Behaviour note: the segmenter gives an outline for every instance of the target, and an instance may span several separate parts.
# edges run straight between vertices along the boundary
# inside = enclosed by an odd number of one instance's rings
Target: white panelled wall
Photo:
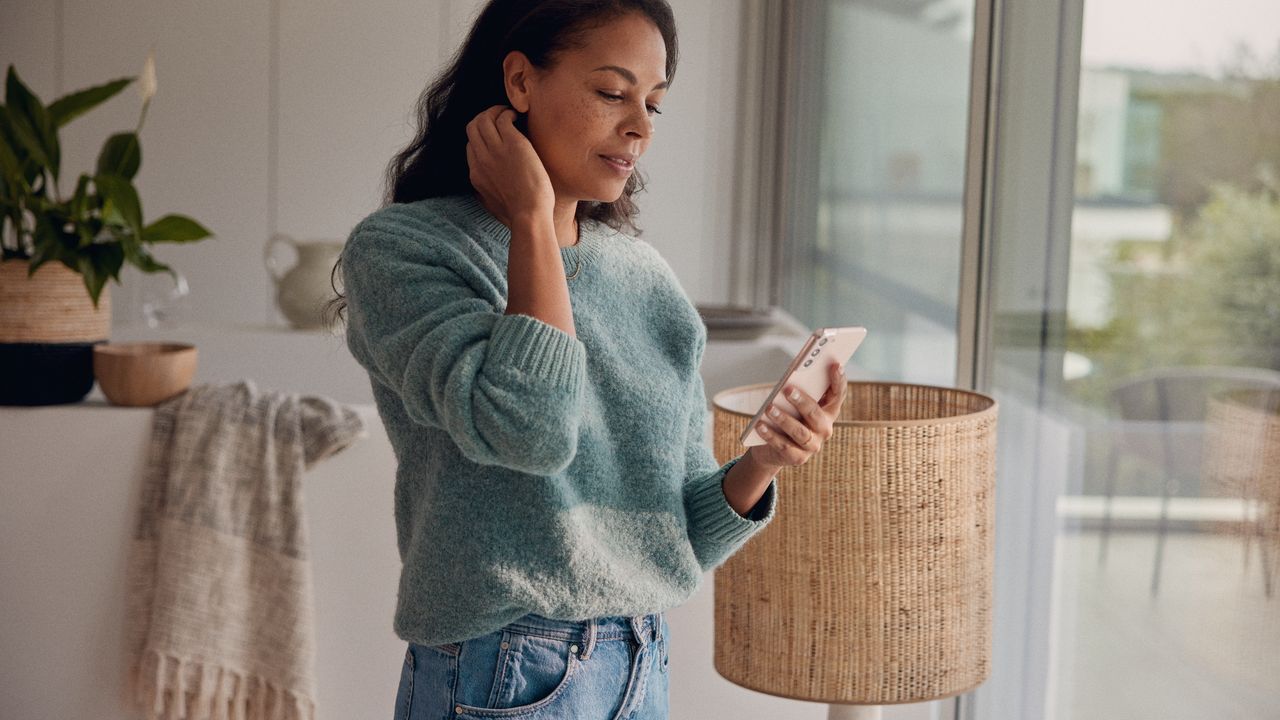
[[[336,0],[199,2],[179,0],[0,0],[0,64],[14,64],[24,80],[47,103],[67,92],[140,73],[148,48],[156,48],[158,88],[141,133],[142,165],[136,180],[148,222],[172,211],[192,216],[217,236],[194,244],[153,246],[156,257],[185,275],[191,288],[186,318],[203,323],[284,326],[261,255],[273,220],[268,202],[274,189],[276,230],[299,239],[344,239],[353,224],[380,205],[386,162],[413,137],[417,97],[457,48],[482,2],[470,0],[340,2]],[[650,183],[641,196],[643,237],[660,249],[696,302],[722,302],[727,295],[730,215],[740,0],[676,0],[682,60],[658,119],[655,139],[639,168]],[[63,129],[62,189],[70,192],[79,173],[91,171],[102,143],[111,133],[135,127],[140,109],[136,84]],[[112,282],[114,325],[141,323],[136,270],[126,265],[120,286]],[[275,113],[276,184],[271,183],[272,114]],[[273,51],[279,80],[272,93]],[[279,249],[283,261],[293,262],[288,250]]]

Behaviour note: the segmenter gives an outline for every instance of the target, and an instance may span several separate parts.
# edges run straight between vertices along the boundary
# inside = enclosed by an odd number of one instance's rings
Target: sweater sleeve
[[[403,402],[406,413],[414,422],[444,430],[470,461],[540,475],[556,474],[566,469],[576,454],[586,373],[586,350],[579,339],[530,315],[504,314],[470,285],[459,272],[432,257],[432,237],[415,237],[362,222],[354,228],[343,250],[343,280],[348,299],[347,345],[371,378],[393,390]]]
[[[684,499],[688,520],[688,533],[692,548],[704,572],[715,568],[722,564],[773,518],[776,508],[776,477],[772,480],[755,506],[743,518],[727,501],[722,484],[729,469],[742,459],[740,455],[723,464],[719,463],[706,441],[707,429],[711,415],[701,375],[696,370],[690,388],[686,449],[686,478],[684,486]],[[705,333],[700,340],[694,367],[698,367],[705,344]]]

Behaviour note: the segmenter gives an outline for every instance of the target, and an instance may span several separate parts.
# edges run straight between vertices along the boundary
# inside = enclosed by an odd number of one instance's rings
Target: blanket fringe
[[[129,671],[129,694],[136,707],[144,712],[146,720],[316,720],[316,707],[312,698],[271,682],[260,676],[247,674],[236,669],[207,663],[198,658],[179,657],[149,649]],[[187,676],[189,672],[194,674],[195,687],[187,688]]]

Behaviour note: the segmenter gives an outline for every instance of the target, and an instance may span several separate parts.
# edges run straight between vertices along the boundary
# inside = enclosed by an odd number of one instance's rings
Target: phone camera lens
[[[811,357],[818,355],[820,351],[819,349],[815,349],[811,354]]]
[[[818,343],[819,346],[825,345],[828,341],[828,338],[823,337],[825,338],[820,339]]]
[[[803,364],[804,367],[807,367],[812,364],[813,360],[811,359],[807,359]]]

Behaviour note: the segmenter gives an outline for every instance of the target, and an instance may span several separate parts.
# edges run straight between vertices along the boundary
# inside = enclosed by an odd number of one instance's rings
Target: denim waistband
[[[554,619],[531,613],[519,618],[508,625],[507,629],[517,632],[568,641],[578,641],[581,645],[581,659],[588,659],[597,642],[635,639],[641,645],[654,642],[662,637],[663,612],[634,616],[610,616],[577,621]]]

